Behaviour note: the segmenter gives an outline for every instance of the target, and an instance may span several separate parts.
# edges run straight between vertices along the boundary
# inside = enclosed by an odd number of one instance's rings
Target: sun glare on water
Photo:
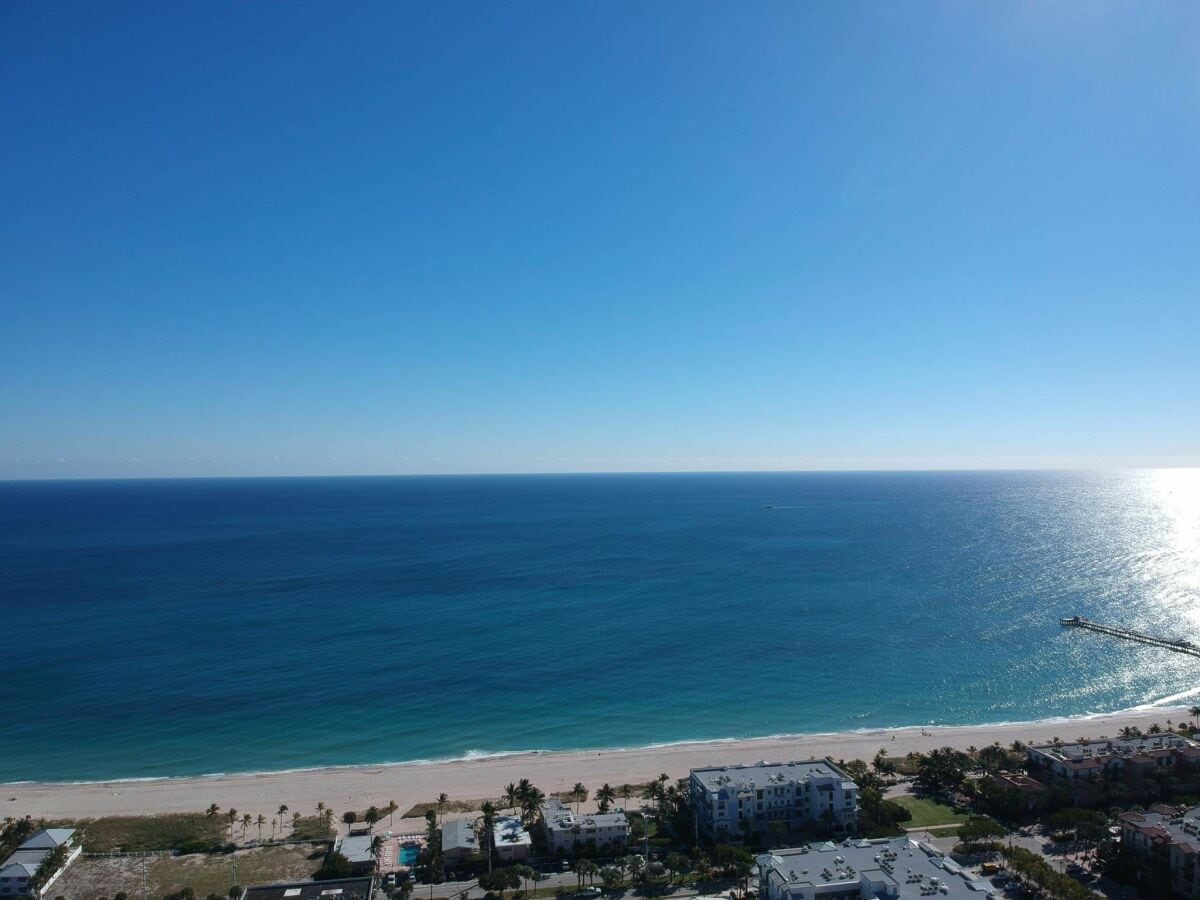
[[[1200,469],[1158,469],[1146,474],[1145,489],[1147,502],[1154,508],[1156,531],[1152,562],[1160,602],[1163,608],[1179,619],[1188,622],[1200,632]]]

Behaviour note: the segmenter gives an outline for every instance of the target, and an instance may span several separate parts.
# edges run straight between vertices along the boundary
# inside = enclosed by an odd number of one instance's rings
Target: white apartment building
[[[849,776],[828,759],[693,769],[690,776],[691,797],[699,828],[711,838],[739,839],[748,831],[765,832],[776,822],[791,832],[810,824],[823,825],[837,833],[853,831],[858,823],[858,788]]]
[[[530,855],[532,843],[531,838],[520,818],[513,816],[500,816],[495,821],[493,831],[493,838],[495,850],[499,859],[508,862],[526,860]]]
[[[758,857],[760,900],[926,900],[981,900],[990,895],[991,885],[985,881],[972,881],[968,871],[929,845],[914,842],[907,837],[870,840],[849,840],[839,843],[828,842],[768,853]]]
[[[542,825],[550,852],[572,852],[580,845],[594,844],[597,848],[607,845],[627,846],[629,838],[629,823],[624,811],[604,813],[589,813],[577,814],[552,796],[540,808]]]

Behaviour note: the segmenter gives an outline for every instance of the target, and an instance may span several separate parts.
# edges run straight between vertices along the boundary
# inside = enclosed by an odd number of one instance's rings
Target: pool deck
[[[415,835],[393,835],[386,836],[379,853],[378,862],[378,871],[382,874],[407,870],[411,866],[401,863],[401,848],[403,844],[417,844],[424,846],[423,836]]]

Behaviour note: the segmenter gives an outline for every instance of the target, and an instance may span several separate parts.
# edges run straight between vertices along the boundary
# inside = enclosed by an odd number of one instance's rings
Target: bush
[[[314,880],[320,881],[341,879],[351,877],[352,873],[352,867],[348,859],[338,851],[329,851],[322,866],[314,876]]]

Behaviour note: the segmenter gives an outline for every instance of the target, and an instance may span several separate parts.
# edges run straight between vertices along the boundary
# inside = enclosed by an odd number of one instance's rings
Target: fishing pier
[[[1064,627],[1080,628],[1135,642],[1159,647],[1173,651],[1200,657],[1200,646],[1186,640],[1174,640],[1150,635],[1120,626],[1107,625],[1091,621],[1081,616],[1060,619],[1060,624]]]

